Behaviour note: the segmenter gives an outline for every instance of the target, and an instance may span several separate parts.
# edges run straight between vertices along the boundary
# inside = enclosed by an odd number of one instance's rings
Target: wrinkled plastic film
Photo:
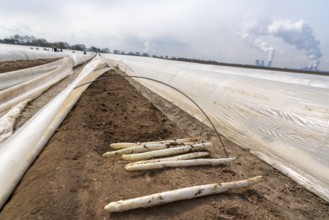
[[[200,105],[211,119],[219,131],[225,136],[242,147],[250,149],[256,155],[281,171],[299,183],[328,201],[329,201],[329,115],[329,76],[322,76],[282,72],[276,74],[272,71],[268,74],[264,70],[261,76],[259,70],[255,70],[239,68],[230,68],[218,66],[193,64],[173,61],[137,57],[108,55],[113,62],[113,65],[118,67],[129,75],[135,75],[147,77],[159,80],[181,90]],[[163,97],[171,101],[190,114],[209,126],[209,123],[193,104],[169,88],[147,80],[139,79],[140,82]]]
[[[22,102],[15,106],[8,112],[4,115],[0,117],[0,143],[1,143],[11,136],[13,132],[14,125],[17,117],[19,116],[21,112],[24,108],[26,104],[26,102]]]
[[[2,207],[13,190],[30,165],[38,155],[60,123],[60,120],[63,120],[65,116],[63,115],[58,116],[58,114],[73,90],[80,82],[86,78],[102,63],[104,63],[104,59],[97,58],[85,66],[85,67],[73,83],[72,83],[34,116],[15,133],[13,135],[0,145],[0,207]],[[53,123],[55,119],[57,123]],[[66,113],[69,112],[65,110]]]
[[[0,90],[2,90],[16,85],[33,79],[39,76],[55,69],[59,67],[66,60],[64,57],[63,59],[50,63],[39,66],[34,67],[20,70],[3,73],[0,74]]]
[[[72,59],[68,56],[63,63],[58,68],[26,82],[13,86],[4,90],[0,91],[0,113],[10,108],[18,103],[32,98],[36,96],[51,86],[72,73],[72,69],[74,64]]]
[[[0,74],[0,115],[18,103],[23,101],[32,99],[37,96],[45,90],[58,82],[69,75],[73,73],[73,67],[81,64],[91,59],[96,54],[90,54],[86,55],[82,54],[70,54],[58,61],[51,63],[43,65],[22,70],[4,73]],[[30,55],[31,51],[27,50],[25,46],[21,50],[25,49],[26,56]],[[1,46],[0,49],[1,52]]]
[[[58,58],[63,57],[68,55],[68,53],[58,53],[51,51],[46,51],[41,48],[38,47],[38,50],[36,49],[37,47],[32,47],[35,49],[31,49],[31,47],[27,46],[14,45],[6,44],[0,44],[0,61],[5,61],[24,60],[43,59]]]
[[[0,208],[1,208],[25,172],[47,142],[55,130],[54,126],[58,126],[63,116],[57,120],[57,125],[50,124],[52,120],[58,113],[58,108],[65,99],[66,95],[74,88],[72,84],[70,88],[63,91],[61,97],[53,101],[45,107],[42,113],[38,113],[12,136],[15,118],[19,116],[20,112],[24,107],[26,102],[34,98],[51,86],[72,73],[72,68],[83,63],[94,57],[95,54],[83,55],[81,59],[79,54],[67,55],[61,60],[52,63],[23,70],[15,71],[1,74],[3,81],[0,81],[3,89],[0,93],[0,137],[1,141],[0,146]],[[54,58],[53,53],[48,57],[41,53],[35,56],[29,51],[24,48],[22,53],[15,51],[15,46],[11,45],[7,52],[3,53],[2,46],[0,44],[0,61],[3,61],[1,55],[5,56],[6,60],[11,60],[34,59],[39,58],[43,59],[48,58]],[[78,77],[80,80],[87,76],[95,69],[100,61],[98,61],[86,67],[82,73]]]
[[[86,55],[78,54],[75,53],[75,54],[70,55],[73,57],[74,63],[74,67],[75,67],[82,64],[88,62],[86,61],[90,60],[96,56],[96,54],[94,53]]]
[[[64,50],[61,52],[56,52],[52,51],[52,48],[48,48],[48,51],[44,50],[45,48],[41,47],[27,46],[16,45],[4,44],[0,44],[0,62],[3,61],[27,60],[43,59],[60,58],[70,56],[72,56],[75,62],[75,66],[85,62],[95,56],[95,54],[93,53],[89,53],[85,54],[81,51],[75,51],[74,53],[70,50]]]

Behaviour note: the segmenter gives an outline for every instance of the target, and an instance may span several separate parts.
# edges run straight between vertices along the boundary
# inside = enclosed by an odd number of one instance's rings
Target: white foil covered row
[[[329,76],[241,68],[199,64],[133,56],[107,55],[113,65],[118,67],[128,75],[135,75],[155,79],[168,84],[182,91],[196,102],[205,111],[217,128],[224,136],[243,147],[249,149],[254,154],[311,191],[329,202]],[[155,92],[178,106],[193,116],[209,126],[208,122],[200,111],[185,97],[168,87],[148,80],[138,79],[138,81]]]

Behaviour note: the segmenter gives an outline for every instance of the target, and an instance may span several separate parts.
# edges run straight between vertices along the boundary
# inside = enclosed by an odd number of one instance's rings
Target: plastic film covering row
[[[181,90],[200,105],[214,123],[217,129],[226,137],[257,156],[311,191],[329,202],[329,76],[311,75],[296,73],[247,69],[241,68],[206,65],[139,57],[108,55],[113,64],[129,75],[135,75],[147,77],[162,81]],[[190,101],[168,87],[148,80],[137,80],[161,96],[172,102],[205,124],[209,125],[206,119]]]
[[[95,58],[94,60],[87,64],[77,78],[65,89],[35,115],[16,132],[0,145],[0,209],[5,203],[12,192],[26,171],[41,151],[66,115],[70,109],[74,106],[74,102],[78,100],[78,96],[82,93],[71,96],[71,94],[75,91],[75,87],[85,80],[90,81],[104,72],[109,68],[100,71],[100,73],[92,74],[101,64],[105,64],[105,60],[101,58]],[[80,87],[81,90],[86,88]]]

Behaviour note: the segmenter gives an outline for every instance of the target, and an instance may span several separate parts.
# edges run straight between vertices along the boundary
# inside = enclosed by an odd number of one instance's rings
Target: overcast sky
[[[111,50],[118,49],[126,52],[133,51],[146,52],[157,55],[181,56],[185,57],[216,60],[220,62],[254,64],[256,59],[267,60],[273,56],[272,65],[280,67],[301,68],[312,64],[323,70],[329,70],[329,35],[328,20],[329,0],[180,0],[0,0],[0,39],[16,34],[25,35],[33,35],[39,38],[46,38],[49,42],[60,41],[65,41],[71,44],[82,43],[88,46],[107,47]]]

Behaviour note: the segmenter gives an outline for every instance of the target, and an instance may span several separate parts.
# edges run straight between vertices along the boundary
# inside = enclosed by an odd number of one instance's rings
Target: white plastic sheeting
[[[268,80],[272,81],[285,82],[291,84],[308,85],[306,86],[325,88],[329,88],[329,77],[322,75],[313,75],[302,73],[298,73],[297,77],[295,73],[271,70],[254,69],[234,67],[227,66],[209,65],[199,64],[195,63],[191,63],[187,65],[183,62],[178,62],[172,61],[178,66],[195,70],[211,71],[212,72],[221,73],[239,76],[244,76],[252,78]]]
[[[13,45],[7,44],[0,44],[0,61],[4,61],[25,60],[41,59],[58,58],[66,56],[70,53],[63,52],[59,52],[47,51],[43,50],[43,48],[39,48],[36,51],[36,47],[32,47],[35,49],[30,49],[30,47],[28,46]]]
[[[309,190],[315,193],[329,202],[329,76],[324,76],[285,72],[258,70],[197,64],[148,58],[114,55],[107,56],[112,62],[113,66],[117,66],[127,74],[147,77],[167,83],[183,92],[199,104],[211,119],[219,131],[226,137],[241,146],[279,170]],[[209,126],[208,122],[197,108],[183,96],[163,85],[147,80],[139,79],[138,81],[184,110]]]
[[[69,55],[73,58],[74,62],[74,67],[75,67],[84,63],[96,56],[96,54],[94,53],[89,53],[88,55],[84,55],[81,53],[77,54],[79,53],[77,53]]]
[[[40,152],[66,115],[73,106],[79,95],[75,95],[73,98],[69,98],[73,92],[75,87],[85,80],[92,80],[107,70],[108,68],[93,74],[90,74],[100,66],[100,64],[105,62],[103,58],[95,58],[93,61],[86,65],[74,82],[72,83],[41,110],[30,120],[8,139],[0,145],[0,208],[2,207],[17,184],[28,168]],[[68,103],[65,102],[69,99]]]
[[[48,88],[69,75],[72,74],[73,68],[74,63],[72,58],[66,57],[62,63],[59,67],[49,72],[43,74],[35,78],[19,84],[11,87],[4,90],[0,91],[0,113],[5,111],[17,104],[23,101],[31,99],[38,95]]]
[[[85,55],[79,52],[72,54],[67,54],[63,53],[61,56],[65,55],[65,57],[60,60],[47,64],[30,68],[0,74],[0,116],[10,109],[13,106],[20,102],[32,99],[54,84],[58,82],[72,73],[73,67],[81,64],[91,59],[96,54],[91,54]],[[24,46],[8,45],[0,44],[0,58],[4,60],[22,60],[20,59],[50,58],[58,56],[57,53],[46,51],[39,51],[35,52]]]
[[[95,56],[95,53],[89,53],[85,54],[81,51],[77,51],[73,52],[69,50],[63,50],[63,52],[54,52],[53,53],[52,48],[47,48],[49,49],[48,51],[44,50],[45,49],[41,47],[16,45],[4,44],[0,44],[0,62],[3,61],[27,60],[41,59],[60,58],[70,56],[74,61],[74,66],[77,66],[89,60]]]
[[[27,102],[36,97],[51,86],[57,83],[61,80],[69,75],[73,72],[73,67],[81,64],[92,58],[96,54],[90,54],[86,55],[82,54],[77,54],[69,55],[57,61],[47,64],[30,68],[0,74],[0,123],[3,131],[7,131],[14,126],[15,120],[9,120],[5,115],[8,111],[10,112],[15,111],[17,103]],[[19,46],[8,45],[12,48],[16,48],[16,50],[26,50],[25,54],[27,58],[30,58],[30,51]],[[11,132],[0,133],[0,139],[3,140],[9,137],[13,133]]]
[[[0,74],[0,90],[2,90],[13,86],[33,79],[43,74],[55,69],[63,63],[65,59],[62,59],[57,61],[46,64],[40,66],[36,66],[31,68],[23,69],[9,72],[3,73]]]
[[[13,132],[13,128],[17,117],[19,116],[21,112],[24,108],[27,102],[23,102],[21,103],[20,103],[15,106],[0,119],[0,143],[1,143],[9,137],[10,137]]]

